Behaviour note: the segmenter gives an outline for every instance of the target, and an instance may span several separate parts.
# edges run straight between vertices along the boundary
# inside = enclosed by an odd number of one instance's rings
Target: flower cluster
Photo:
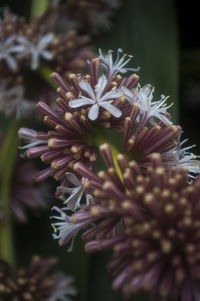
[[[187,170],[182,168],[167,166],[162,162],[160,154],[156,153],[151,155],[151,165],[144,170],[136,161],[128,161],[123,155],[119,154],[116,159],[116,165],[112,160],[111,151],[108,145],[102,145],[101,151],[109,168],[105,171],[100,171],[97,175],[81,163],[76,164],[75,171],[88,178],[84,191],[93,195],[93,204],[88,205],[71,216],[71,220],[76,226],[89,227],[82,235],[83,239],[87,241],[85,250],[92,252],[110,248],[114,251],[112,258],[108,265],[108,269],[114,275],[113,289],[120,290],[127,296],[134,294],[141,290],[147,290],[159,300],[175,300],[179,297],[183,300],[199,300],[199,268],[200,264],[199,251],[199,243],[200,225],[199,221],[200,207],[200,176],[189,186]],[[106,150],[107,157],[104,155]]]
[[[75,295],[76,291],[72,284],[73,278],[59,274],[50,275],[49,270],[55,265],[56,261],[54,258],[45,259],[45,260],[37,256],[33,256],[31,260],[29,265],[27,269],[20,269],[15,273],[7,262],[0,260],[0,300],[17,300],[24,301],[28,300],[47,301],[55,301],[60,300],[67,301],[71,300],[71,297]]]
[[[154,87],[136,85],[139,77],[134,74],[122,77],[126,72],[139,70],[126,67],[132,57],[122,54],[122,50],[118,49],[116,61],[111,50],[105,56],[100,50],[100,56],[89,61],[90,72],[86,74],[68,74],[66,83],[58,73],[53,73],[51,77],[58,86],[57,108],[52,108],[43,102],[39,102],[37,106],[44,116],[44,122],[52,129],[47,132],[38,132],[25,128],[19,130],[20,137],[29,140],[29,144],[23,147],[28,158],[40,157],[43,162],[50,165],[35,177],[40,181],[51,175],[60,183],[55,194],[63,204],[63,208],[54,205],[51,218],[54,231],[53,237],[58,240],[60,245],[70,243],[68,251],[72,250],[74,240],[79,231],[83,232],[82,238],[86,240],[85,251],[94,252],[110,248],[114,252],[108,267],[114,277],[113,288],[129,296],[142,289],[148,290],[151,294],[164,301],[175,300],[180,297],[182,301],[197,301],[199,294],[198,288],[199,284],[199,246],[198,242],[199,230],[199,178],[192,180],[200,171],[200,162],[189,151],[193,146],[182,146],[186,141],[181,141],[182,130],[180,126],[173,124],[167,111],[171,106],[163,94],[159,100],[153,100]],[[106,136],[108,128],[111,133],[118,132],[123,141],[124,155],[120,154]],[[96,173],[94,162],[98,156],[98,149],[108,169]]]
[[[86,65],[85,61],[93,56],[92,52],[89,48],[85,46],[89,41],[89,37],[85,35],[79,36],[76,31],[68,30],[62,35],[57,35],[46,30],[41,22],[37,18],[33,24],[26,24],[25,19],[9,13],[4,19],[0,21],[0,70],[1,74],[0,95],[0,110],[9,115],[13,115],[19,118],[28,114],[34,109],[35,103],[29,99],[40,96],[40,91],[37,90],[37,95],[35,95],[27,89],[27,82],[35,76],[35,81],[41,89],[44,89],[45,81],[41,87],[40,79],[38,79],[33,71],[37,71],[41,76],[46,77],[45,73],[50,69],[55,70],[63,74],[84,70]]]
[[[126,56],[123,56],[120,63],[112,64],[106,68],[106,73],[100,74],[100,67],[105,65],[100,56],[90,61],[90,74],[82,75],[71,74],[67,77],[70,87],[64,81],[58,73],[53,73],[51,77],[54,82],[58,85],[58,97],[55,101],[60,108],[54,109],[43,102],[38,102],[37,107],[44,116],[44,122],[53,129],[47,132],[36,132],[32,130],[24,128],[19,130],[19,136],[30,141],[30,144],[24,147],[28,149],[26,152],[27,157],[32,158],[40,156],[42,161],[51,166],[38,174],[37,179],[40,181],[50,175],[59,181],[63,180],[66,172],[71,172],[74,164],[79,161],[84,162],[89,166],[92,166],[97,157],[96,148],[99,142],[104,128],[108,128],[116,131],[123,132],[124,123],[124,119],[129,116],[133,106],[126,100],[123,94],[122,87],[130,89],[135,85],[138,79],[137,75],[133,74],[123,79],[120,75]]]
[[[110,19],[112,16],[114,11],[119,8],[120,4],[120,0],[77,0],[73,1],[65,0],[52,0],[49,8],[45,15],[42,18],[48,26],[54,28],[58,31],[63,31],[63,28],[68,27],[79,29],[94,34],[98,33],[100,29],[104,30],[109,28],[111,24]]]

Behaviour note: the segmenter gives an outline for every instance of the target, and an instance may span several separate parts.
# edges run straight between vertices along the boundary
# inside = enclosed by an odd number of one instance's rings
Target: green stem
[[[18,132],[20,125],[19,121],[14,120],[10,125],[0,153],[0,168],[1,180],[0,193],[0,197],[3,201],[3,210],[4,222],[2,226],[1,224],[0,231],[0,257],[7,261],[14,266],[15,259],[14,261],[14,253],[12,231],[12,223],[10,207],[10,195],[11,181],[12,173],[16,157],[18,147],[19,143]]]
[[[32,0],[31,5],[30,19],[32,23],[34,21],[34,17],[36,16],[40,16],[44,14],[46,11],[49,5],[49,0]]]
[[[101,132],[97,130],[92,130],[93,134],[93,136],[92,134],[94,144],[98,147],[99,147],[103,144],[106,143],[110,146],[112,153],[113,160],[115,167],[117,173],[121,180],[122,182],[122,174],[118,164],[116,158],[119,153],[119,151],[117,149],[106,136],[101,130]]]
[[[40,77],[50,86],[54,88],[56,87],[56,86],[51,79],[50,76],[53,72],[53,70],[46,66],[42,65],[39,69],[38,72]]]

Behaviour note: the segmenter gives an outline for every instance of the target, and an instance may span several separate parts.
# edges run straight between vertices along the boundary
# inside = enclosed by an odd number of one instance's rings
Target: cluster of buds
[[[63,74],[84,70],[86,65],[85,61],[93,56],[92,51],[85,45],[89,42],[89,37],[85,35],[79,36],[76,31],[68,30],[62,35],[55,34],[46,30],[41,22],[37,18],[33,24],[27,24],[23,18],[9,13],[4,19],[0,21],[0,70],[1,74],[0,95],[0,110],[9,115],[13,115],[18,118],[25,117],[35,108],[35,103],[31,99],[39,96],[41,92],[37,90],[37,95],[33,95],[32,91],[30,92],[28,88],[28,81],[33,82],[33,76],[35,79],[35,83],[44,90],[45,80],[41,86],[41,76],[46,77],[45,73],[50,69],[59,71]],[[41,75],[39,79],[36,75],[38,73]]]
[[[63,28],[70,26],[72,28],[81,29],[79,30],[89,32],[95,34],[99,32],[99,30],[104,30],[109,28],[111,24],[110,19],[112,16],[114,11],[118,9],[120,5],[120,0],[77,0],[73,1],[69,0],[52,0],[49,8],[45,14],[42,18],[45,22],[51,28],[56,28],[57,31],[63,31]]]
[[[199,276],[200,259],[199,254],[200,225],[199,221],[200,207],[200,177],[197,177],[193,183],[188,184],[188,174],[185,168],[167,166],[163,163],[161,155],[157,153],[151,154],[150,165],[145,169],[135,161],[128,161],[123,154],[118,155],[114,164],[110,147],[104,144],[100,149],[107,166],[107,170],[101,171],[97,174],[91,171],[84,165],[78,162],[74,170],[89,180],[84,183],[85,191],[93,196],[93,202],[72,215],[71,220],[76,226],[83,225],[88,227],[81,237],[87,242],[85,247],[88,252],[94,252],[107,249],[113,249],[113,255],[107,269],[114,275],[113,289],[122,291],[125,296],[130,296],[141,290],[146,290],[158,300],[179,300],[199,301]]]
[[[15,273],[8,263],[0,259],[0,300],[3,301],[7,300],[9,301],[13,300],[20,301],[32,300],[43,301],[55,301],[60,300],[67,301],[71,300],[72,296],[76,295],[76,291],[72,284],[73,280],[71,277],[58,274],[49,275],[49,270],[55,265],[56,261],[54,258],[45,259],[45,260],[37,256],[33,256],[31,260],[29,266],[25,269],[20,269]]]
[[[200,163],[195,155],[189,152],[192,146],[183,147],[185,140],[181,141],[182,130],[180,126],[173,124],[167,111],[172,106],[167,104],[167,98],[163,94],[159,100],[153,101],[153,89],[149,84],[142,87],[137,83],[139,77],[134,73],[125,78],[120,75],[136,69],[126,67],[132,56],[121,55],[122,50],[118,49],[117,57],[114,61],[111,50],[104,56],[100,50],[100,55],[89,62],[90,70],[89,74],[69,74],[65,81],[59,74],[53,73],[51,78],[58,86],[57,108],[52,108],[42,101],[37,106],[44,116],[44,123],[52,128],[47,132],[38,132],[25,128],[19,130],[20,137],[30,141],[29,145],[24,146],[26,156],[30,158],[38,157],[49,166],[35,177],[40,181],[50,176],[60,182],[55,195],[63,202],[63,207],[54,206],[52,215],[53,237],[58,240],[60,245],[70,243],[68,251],[72,249],[75,236],[82,230],[86,251],[93,252],[108,249],[113,250],[113,256],[109,264],[109,269],[114,277],[113,288],[122,291],[127,297],[144,288],[161,300],[176,300],[179,296],[182,301],[197,301],[199,297],[199,220],[199,178],[192,180],[200,171]],[[123,155],[117,149],[106,136],[109,128],[109,133],[117,133],[123,141]],[[95,160],[100,158],[99,151],[108,169],[95,173]]]

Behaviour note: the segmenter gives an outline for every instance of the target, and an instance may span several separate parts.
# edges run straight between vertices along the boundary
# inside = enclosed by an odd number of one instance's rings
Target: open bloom
[[[69,247],[68,248],[68,252],[72,251],[74,243],[75,238],[79,231],[90,223],[90,219],[86,222],[75,224],[71,221],[71,217],[66,213],[70,210],[66,207],[65,207],[61,209],[55,206],[51,209],[55,212],[51,217],[52,221],[52,226],[54,230],[53,237],[54,239],[58,239],[59,243],[59,245],[70,243]]]
[[[122,88],[125,96],[130,103],[138,103],[140,109],[143,114],[144,118],[149,122],[149,120],[152,124],[156,123],[155,119],[169,125],[172,124],[172,123],[166,115],[167,111],[172,105],[173,104],[169,105],[166,104],[167,99],[168,98],[163,95],[161,95],[161,99],[157,101],[151,101],[153,100],[153,96],[154,88],[150,85],[146,85],[141,88],[138,86],[139,87],[133,91],[135,92],[133,92],[126,88]]]
[[[81,207],[84,195],[85,195],[85,202],[87,206],[90,203],[92,198],[89,194],[85,194],[85,188],[84,186],[75,174],[69,172],[65,174],[65,178],[61,185],[57,187],[57,189],[56,196],[63,201],[64,204],[66,204],[67,208],[73,211],[74,211]],[[84,181],[84,178],[81,179]],[[73,187],[70,186],[73,185]],[[66,196],[67,193],[67,198]]]
[[[45,35],[39,38],[37,44],[35,44],[30,41],[24,36],[19,36],[17,39],[18,42],[24,47],[24,51],[21,54],[21,56],[31,55],[31,68],[32,70],[36,70],[39,66],[39,63],[40,57],[44,59],[45,60],[52,60],[53,58],[53,54],[48,50],[47,49],[48,45],[53,41],[54,37],[55,36],[51,33],[49,33]]]
[[[134,56],[129,55],[127,59],[127,54],[124,54],[124,55],[120,57],[120,55],[123,51],[120,47],[117,52],[117,57],[115,62],[113,59],[113,53],[110,49],[106,55],[103,55],[101,50],[100,49],[100,54],[99,56],[103,65],[107,71],[108,73],[108,77],[111,77],[119,73],[125,73],[128,71],[137,71],[140,69],[138,68],[129,68],[125,67],[133,57]]]
[[[165,153],[164,156],[166,156],[167,160],[169,165],[180,167],[183,167],[187,169],[190,177],[192,178],[196,177],[194,175],[200,173],[200,161],[196,159],[200,157],[188,151],[189,150],[195,146],[195,145],[184,147],[181,146],[189,140],[187,139],[181,141],[181,135],[182,133],[181,132],[177,140],[177,145],[170,151]]]
[[[18,119],[28,115],[33,111],[35,107],[35,103],[25,98],[25,95],[24,86],[20,84],[21,85],[15,85],[11,87],[10,86],[4,79],[0,84],[0,111],[4,112],[7,116],[13,116],[13,115]]]
[[[98,118],[99,112],[99,108],[101,107],[115,117],[120,117],[122,113],[116,106],[112,105],[113,98],[114,99],[119,98],[122,94],[123,93],[118,90],[114,89],[108,92],[107,92],[103,95],[104,90],[107,84],[107,79],[103,76],[98,79],[98,81],[94,91],[90,84],[86,81],[82,81],[78,84],[82,90],[88,94],[88,97],[81,95],[80,94],[80,98],[71,100],[68,105],[72,108],[74,108],[81,107],[87,105],[91,105],[91,107],[88,113],[88,118],[91,120],[95,120]]]
[[[9,37],[3,42],[0,41],[0,61],[3,60],[6,62],[8,67],[12,70],[16,70],[17,68],[17,64],[16,53],[20,54],[24,51],[24,47],[21,45],[17,45],[15,44],[16,38],[15,36],[10,36],[12,37]]]

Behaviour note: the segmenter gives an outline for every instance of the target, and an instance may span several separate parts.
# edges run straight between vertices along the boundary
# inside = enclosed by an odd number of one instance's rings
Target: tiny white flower
[[[17,62],[15,57],[14,54],[18,53],[22,53],[24,50],[24,46],[15,44],[16,40],[16,36],[12,36],[8,38],[3,42],[0,42],[0,61],[3,60],[5,60],[9,68],[13,70],[17,68]]]
[[[20,128],[18,132],[19,139],[20,138],[25,139],[27,142],[27,144],[18,148],[22,149],[28,149],[36,146],[48,144],[48,140],[41,140],[37,138],[37,132],[34,130],[26,128]]]
[[[26,56],[27,54],[31,54],[31,68],[32,70],[36,70],[39,67],[40,57],[46,60],[51,60],[53,59],[53,55],[50,51],[46,50],[46,48],[51,41],[53,40],[54,36],[52,33],[49,33],[42,37],[41,37],[36,45],[30,41],[25,37],[24,36],[20,36],[17,38],[18,42],[24,45],[24,50],[22,54],[22,56]]]
[[[56,284],[54,289],[51,294],[51,295],[48,299],[48,301],[70,301],[72,300],[71,297],[76,295],[77,293],[72,284],[73,278],[71,277],[60,274],[56,280]]]
[[[136,90],[132,93],[130,90],[125,87],[122,88],[123,93],[126,98],[131,104],[136,103],[138,103],[140,110],[141,113],[145,114],[145,118],[153,124],[154,124],[154,120],[155,118],[161,121],[166,124],[172,124],[172,122],[167,118],[165,114],[167,109],[171,107],[173,104],[166,106],[166,102],[167,98],[163,95],[161,95],[161,99],[158,101],[152,101],[153,99],[153,94],[154,90],[152,86],[150,85],[145,85],[141,89],[139,85]]]
[[[69,101],[69,105],[71,108],[75,108],[87,105],[91,105],[91,107],[88,114],[88,118],[91,120],[95,120],[98,118],[99,112],[99,108],[102,107],[112,115],[117,118],[121,116],[122,112],[116,107],[112,104],[113,99],[115,99],[121,96],[122,92],[116,89],[105,93],[104,95],[103,93],[107,83],[107,79],[103,76],[101,76],[98,80],[97,87],[96,85],[95,91],[88,82],[82,79],[79,83],[80,88],[86,93],[87,93],[89,97],[87,97],[81,94],[80,98],[71,100]]]
[[[84,195],[85,191],[85,189],[83,185],[80,181],[76,176],[76,175],[70,172],[69,172],[65,174],[67,180],[74,186],[73,188],[69,187],[61,186],[57,187],[57,191],[62,193],[61,195],[59,198],[62,199],[69,209],[73,211],[76,210],[81,207],[81,203],[80,203]],[[86,205],[89,205],[91,201],[90,199],[90,195],[87,194],[85,195],[86,199]],[[66,193],[70,195],[66,198],[63,194],[63,193],[66,194]]]
[[[69,242],[70,242],[70,245],[67,251],[71,252],[73,248],[75,238],[79,231],[85,224],[85,223],[74,224],[71,220],[71,219],[72,218],[63,211],[68,211],[70,210],[66,207],[65,207],[61,209],[57,207],[53,207],[52,210],[56,211],[59,215],[55,215],[51,216],[51,219],[55,219],[57,221],[51,224],[54,230],[53,237],[54,239],[58,239],[59,243],[60,246]]]
[[[182,167],[186,168],[188,171],[189,176],[194,179],[194,175],[192,174],[199,174],[200,172],[200,161],[195,159],[199,158],[199,156],[197,156],[190,152],[188,152],[188,150],[194,147],[195,147],[195,145],[184,147],[182,149],[182,145],[189,140],[187,139],[180,141],[181,133],[178,138],[177,144],[173,149],[169,151],[164,154],[168,159],[167,161],[169,165],[176,166],[181,168]]]
[[[23,85],[18,85],[11,88],[7,88],[6,86],[6,82],[2,81],[0,87],[0,111],[2,111],[8,116],[14,115],[17,119],[21,118],[21,117],[25,116],[35,108],[35,103],[29,100],[25,99],[24,94],[24,89]]]
[[[127,60],[127,56],[125,53],[121,58],[120,55],[123,51],[120,47],[117,52],[117,57],[115,61],[113,59],[113,54],[111,50],[105,55],[102,54],[101,50],[99,50],[100,55],[99,56],[101,60],[101,62],[106,69],[108,73],[108,78],[110,78],[118,73],[125,73],[128,71],[139,71],[140,68],[124,68],[133,57],[129,55]]]

